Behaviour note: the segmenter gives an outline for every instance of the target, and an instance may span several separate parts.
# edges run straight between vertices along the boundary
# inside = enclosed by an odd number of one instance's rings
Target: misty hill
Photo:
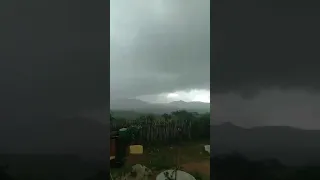
[[[222,123],[224,124],[211,126],[211,144],[213,148],[212,150],[215,155],[226,153],[234,152],[236,151],[254,159],[269,158],[276,158],[287,164],[320,164],[320,130],[304,130],[287,127],[257,127],[248,129],[236,126],[230,123]]]
[[[117,99],[115,100],[111,100],[110,105],[111,110],[116,111],[132,111],[144,113],[153,113],[158,114],[167,113],[179,110],[185,110],[197,112],[202,113],[211,111],[210,110],[210,103],[196,102],[192,102],[176,101],[169,103],[150,103],[143,101],[135,99]]]
[[[169,106],[173,106],[179,108],[189,110],[196,110],[201,111],[206,110],[208,113],[210,110],[210,103],[198,102],[190,102],[178,101],[174,101],[169,103]]]

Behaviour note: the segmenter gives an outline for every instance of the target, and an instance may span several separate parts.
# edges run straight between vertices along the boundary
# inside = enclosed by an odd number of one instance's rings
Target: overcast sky
[[[223,3],[213,5],[211,23],[213,28],[210,35],[210,0],[200,0],[148,1],[112,0],[110,4],[110,76],[111,96],[115,98],[139,97],[151,101],[170,101],[174,100],[201,101],[208,101],[210,80],[212,86],[211,91],[212,115],[219,121],[229,121],[245,126],[262,125],[287,125],[305,128],[320,128],[320,106],[319,93],[320,85],[319,56],[320,28],[318,24],[320,13],[320,9],[315,6],[300,4],[295,0],[281,4],[277,1],[228,0]],[[24,3],[16,4],[10,1],[0,5],[2,25],[0,29],[1,41],[0,81],[1,85],[0,92],[1,117],[29,115],[34,116],[53,114],[60,114],[103,107],[108,104],[108,83],[107,39],[108,25],[99,22],[107,22],[104,11],[98,11],[96,6],[85,1],[73,1],[77,4],[87,8],[82,9],[55,1],[46,2],[42,1],[38,4]],[[213,50],[210,55],[210,37],[212,36]]]
[[[177,100],[194,101],[210,101],[210,7],[210,0],[203,0],[199,1],[189,0],[158,0],[154,1],[146,0],[133,1],[129,0],[112,0],[110,3],[110,61],[111,71],[110,78],[111,98],[130,98],[137,97],[144,100],[154,102],[164,102]],[[171,93],[168,97],[167,93]]]
[[[320,99],[319,92],[320,88],[319,53],[320,27],[318,23],[320,16],[320,9],[315,5],[299,3],[295,1],[287,1],[283,4],[279,1],[269,1],[265,0],[257,1],[245,1],[229,0],[214,5],[212,22],[214,27],[212,34],[214,46],[211,55],[212,110],[213,122],[230,121],[239,125],[251,126],[260,125],[287,125],[311,129],[320,129]]]

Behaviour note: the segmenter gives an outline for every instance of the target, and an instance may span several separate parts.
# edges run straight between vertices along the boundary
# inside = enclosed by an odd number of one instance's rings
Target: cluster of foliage
[[[164,114],[160,116],[148,115],[142,116],[134,120],[116,119],[111,115],[110,120],[111,118],[112,129],[115,130],[122,128],[135,127],[130,129],[140,129],[136,131],[134,136],[136,141],[140,143],[147,144],[151,144],[159,142],[169,142],[185,140],[206,139],[210,138],[210,113],[200,114],[192,112],[182,110],[180,111],[176,111],[169,114]]]
[[[301,180],[303,179],[308,180],[316,180],[320,179],[320,166],[312,166],[290,167],[286,166],[282,164],[276,159],[270,159],[258,161],[250,161],[245,157],[239,154],[235,153],[233,154],[228,154],[228,155],[211,158],[211,164],[212,170],[211,175],[212,179],[227,180],[233,179],[258,180]]]

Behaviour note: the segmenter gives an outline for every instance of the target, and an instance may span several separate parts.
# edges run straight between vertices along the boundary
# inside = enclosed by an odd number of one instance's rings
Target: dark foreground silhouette
[[[218,180],[320,180],[320,166],[286,166],[282,164],[278,160],[274,159],[269,159],[257,161],[252,161],[241,155],[236,153],[232,153],[234,154],[223,155],[211,158],[211,179]]]
[[[0,179],[3,180],[14,180],[14,178],[10,175],[9,174],[7,171],[7,166],[0,166]]]
[[[222,155],[211,158],[211,179],[216,180],[320,180],[320,166],[288,166],[284,165],[279,161],[275,159],[268,159],[256,161],[250,160],[241,154],[235,153],[230,154]],[[63,175],[58,172],[61,167],[56,166],[52,166],[53,173],[51,174],[49,179],[63,179],[94,180],[101,180],[109,178],[107,169],[103,170],[97,168],[93,168],[90,176],[85,177],[81,176],[81,172],[79,172],[78,177],[72,176],[72,173],[68,172],[64,172],[70,176],[68,177]],[[39,179],[44,179],[48,180],[48,177],[30,177],[17,176],[10,170],[10,166],[0,165],[0,180],[14,180]],[[73,171],[70,167],[65,171]],[[45,173],[44,171],[39,174]]]
[[[43,178],[37,177],[16,177],[8,172],[9,171],[7,166],[0,166],[0,179],[3,180],[24,180],[31,179],[29,180],[37,179],[41,179]],[[91,177],[85,178],[81,178],[84,180],[105,180],[109,178],[109,174],[106,170],[104,171],[99,171],[94,175]],[[60,178],[64,179],[66,178],[62,177]],[[44,177],[43,179],[45,179]],[[80,178],[79,180],[81,180]]]
[[[33,154],[25,155],[22,154],[18,155],[0,155],[0,180],[58,180],[92,180],[107,179],[108,177],[107,168],[110,161],[104,161],[84,160],[76,156],[68,155],[39,155]]]

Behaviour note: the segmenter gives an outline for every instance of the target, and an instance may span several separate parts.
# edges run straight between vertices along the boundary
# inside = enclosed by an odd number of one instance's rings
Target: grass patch
[[[149,162],[145,165],[148,167],[152,169],[153,170],[160,170],[167,169],[171,168],[175,166],[175,158],[172,153],[163,153],[165,152],[158,150],[160,149],[152,149],[154,150],[150,150],[148,156],[149,156],[148,161]]]

